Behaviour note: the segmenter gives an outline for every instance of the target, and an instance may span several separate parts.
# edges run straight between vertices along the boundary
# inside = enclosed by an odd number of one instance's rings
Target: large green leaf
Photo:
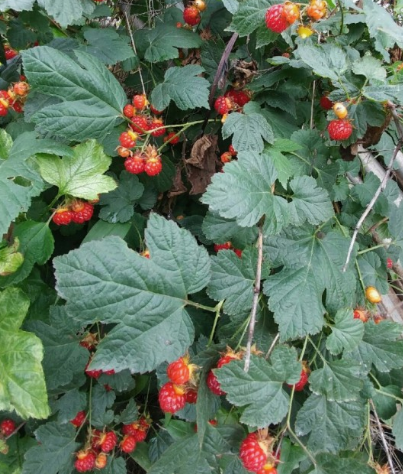
[[[289,404],[289,396],[284,389],[284,383],[295,384],[299,380],[301,372],[301,365],[298,361],[296,349],[285,346],[277,346],[272,353],[269,364],[263,357],[251,356],[249,372],[244,372],[244,361],[235,361],[225,365],[220,369],[215,370],[222,389],[227,393],[227,400],[236,406],[245,407],[240,421],[250,426],[263,427],[281,422],[287,413]]]
[[[67,302],[66,309],[72,317],[84,323],[100,321],[117,323],[98,347],[92,366],[119,371],[128,368],[134,372],[151,371],[164,361],[173,361],[184,353],[193,340],[194,328],[188,314],[184,308],[189,294],[196,293],[206,286],[210,277],[210,263],[206,250],[198,246],[193,236],[187,231],[157,215],[151,214],[145,237],[150,254],[149,260],[128,249],[125,242],[115,236],[84,244],[81,248],[54,260],[58,292]]]
[[[54,241],[53,236],[47,224],[33,221],[26,221],[16,225],[13,234],[13,238],[18,240],[20,244],[18,249],[24,257],[24,261],[17,271],[8,276],[0,277],[0,287],[3,287],[20,282],[28,276],[32,269],[35,263],[42,265],[49,259],[53,252],[54,248]]]
[[[233,20],[228,30],[236,32],[242,37],[250,34],[264,24],[265,14],[272,2],[268,0],[250,0],[245,2],[241,2],[239,8],[234,13]]]
[[[41,363],[43,356],[43,349],[41,341],[35,335],[19,329],[26,315],[29,305],[29,299],[21,290],[14,288],[9,288],[0,293],[0,409],[8,411],[15,410],[21,417],[46,418],[49,414],[45,381]]]
[[[84,37],[88,43],[84,50],[89,53],[95,56],[107,65],[113,65],[134,56],[133,48],[129,44],[131,39],[127,36],[119,35],[114,28],[86,28],[84,31]]]
[[[334,355],[340,354],[343,350],[350,351],[356,348],[362,340],[364,333],[364,325],[362,321],[353,317],[353,311],[349,309],[342,309],[336,313],[334,326],[332,326],[332,332],[328,337],[326,341],[326,348]]]
[[[312,68],[317,75],[323,77],[328,78],[334,81],[338,80],[339,76],[346,72],[349,65],[346,54],[341,47],[334,44],[334,43],[330,44],[309,45],[311,44],[300,44],[298,48],[298,54],[305,63]]]
[[[310,474],[344,474],[348,473],[371,474],[376,474],[375,470],[366,463],[352,457],[345,458],[327,453],[321,453],[316,458],[318,466],[315,470],[310,472]]]
[[[319,332],[324,323],[323,316],[325,309],[322,303],[323,292],[326,288],[326,295],[325,304],[327,309],[334,312],[347,306],[352,306],[355,299],[355,275],[349,268],[344,274],[341,270],[346,256],[350,240],[338,234],[330,232],[326,235],[313,233],[309,228],[299,229],[290,229],[281,236],[266,238],[265,254],[272,266],[283,266],[282,270],[268,278],[264,285],[264,293],[270,297],[269,305],[279,326],[280,335],[282,340],[292,339]]]
[[[299,150],[301,147],[296,143],[290,140],[281,138],[276,140],[272,146],[266,146],[264,152],[264,156],[267,156],[273,163],[278,175],[278,179],[282,186],[286,189],[288,180],[298,171],[293,163],[293,161],[288,158],[285,153]]]
[[[377,325],[371,320],[364,325],[365,329],[363,339],[355,349],[348,353],[348,357],[353,360],[359,360],[367,371],[370,371],[372,364],[381,372],[388,372],[393,369],[400,369],[403,365],[403,353],[402,326],[392,321],[383,320]]]
[[[274,137],[272,129],[270,125],[261,113],[254,103],[248,103],[243,109],[243,113],[234,112],[229,115],[225,121],[222,130],[223,139],[229,138],[233,134],[232,143],[237,152],[262,152],[264,148],[264,140],[268,143],[273,143]]]
[[[80,21],[84,15],[89,15],[95,10],[95,3],[90,0],[70,0],[66,4],[66,0],[38,0],[38,4],[46,10],[62,27],[66,27],[69,25],[80,23]]]
[[[75,428],[70,424],[60,425],[54,421],[41,426],[34,432],[39,445],[31,448],[26,454],[22,474],[57,474],[63,472],[71,472],[73,466],[74,458],[73,453],[79,448],[80,444],[75,442],[76,434]]]
[[[9,9],[13,9],[17,11],[30,10],[32,10],[33,5],[35,1],[36,0],[0,0],[0,11],[5,11]]]
[[[355,445],[361,437],[361,433],[364,425],[365,411],[362,401],[343,402],[329,401],[325,395],[311,395],[306,401],[297,414],[296,425],[296,434],[299,436],[309,435],[307,447],[314,452],[324,451],[334,453]]]
[[[117,80],[97,58],[81,51],[74,51],[77,61],[66,54],[46,46],[42,46],[23,52],[24,71],[33,89],[47,95],[57,97],[64,102],[45,107],[33,115],[32,119],[37,125],[41,132],[46,131],[72,140],[79,141],[89,138],[103,138],[120,120],[123,108],[127,101],[125,93]]]
[[[223,218],[209,211],[203,221],[202,228],[203,232],[208,239],[216,243],[221,244],[231,240],[235,248],[240,247],[242,248],[249,244],[256,242],[258,232],[256,227],[250,228],[240,227],[233,218],[232,220]]]
[[[98,198],[98,194],[107,192],[116,188],[116,183],[112,178],[103,174],[109,167],[112,159],[103,152],[103,147],[94,140],[90,140],[74,147],[74,158],[67,157],[61,158],[54,156],[41,156],[37,158],[39,164],[40,172],[44,180],[51,184],[56,185],[59,189],[59,195],[68,195],[90,200]]]
[[[180,110],[193,109],[199,107],[209,108],[208,102],[209,88],[209,82],[199,75],[205,70],[201,67],[196,65],[189,65],[182,67],[172,67],[167,70],[164,77],[164,82],[156,86],[153,90],[151,96],[152,104],[159,110],[164,110],[169,104],[172,99]]]
[[[179,54],[178,48],[199,48],[203,43],[199,35],[192,31],[187,30],[183,28],[177,28],[175,25],[159,22],[154,29],[140,29],[135,32],[134,37],[139,51],[144,51],[146,60],[150,62],[158,62],[178,58]]]
[[[315,393],[321,395],[325,395],[329,401],[349,401],[359,399],[359,394],[363,386],[363,377],[366,376],[362,372],[359,362],[354,363],[353,361],[342,360],[328,361],[321,369],[314,370],[309,377],[310,389]]]

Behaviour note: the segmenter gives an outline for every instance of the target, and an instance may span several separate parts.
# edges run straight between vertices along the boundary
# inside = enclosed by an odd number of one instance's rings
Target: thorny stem
[[[403,128],[402,126],[394,104],[389,101],[386,105],[389,107],[397,129],[399,137],[398,142],[395,148],[394,153],[386,170],[386,172],[380,184],[373,197],[360,218],[355,228],[348,251],[346,260],[344,265],[342,271],[346,272],[353,250],[356,239],[357,239],[358,233],[365,220],[373,208],[377,200],[387,184],[389,178],[393,169],[393,165],[398,153],[402,147],[403,143]]]
[[[371,406],[380,435],[386,456],[387,456],[388,463],[391,470],[391,474],[396,474],[396,471],[395,471],[393,462],[385,436],[384,432],[377,413],[374,404],[372,400],[369,401],[369,402]]]
[[[259,298],[260,294],[261,282],[262,267],[263,257],[263,238],[262,223],[259,224],[258,231],[258,238],[257,242],[258,254],[257,266],[254,287],[253,301],[249,326],[249,330],[245,358],[244,371],[246,372],[249,370],[252,344],[253,339],[256,320],[256,316]]]
[[[138,56],[136,47],[131,27],[130,22],[127,11],[125,10],[124,9],[124,14],[126,22],[127,30],[128,30],[132,46],[134,53]],[[146,93],[144,82],[143,79],[140,65],[139,64],[138,71],[144,96]]]
[[[216,307],[216,313],[212,329],[210,335],[209,340],[207,346],[208,347],[210,346],[213,340],[214,335],[218,321],[219,317],[220,319],[220,314],[222,306],[223,306],[224,300],[223,300],[219,302]]]

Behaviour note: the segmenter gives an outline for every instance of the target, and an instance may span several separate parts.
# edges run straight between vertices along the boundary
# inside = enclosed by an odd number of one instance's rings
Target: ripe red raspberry
[[[185,390],[180,386],[175,385],[171,381],[161,387],[159,394],[159,403],[161,408],[164,413],[174,413],[180,410],[185,407],[186,401]]]
[[[106,467],[107,463],[107,455],[104,453],[99,453],[96,458],[95,463],[95,468],[98,469],[103,469]]]
[[[183,14],[183,18],[186,23],[191,26],[194,26],[200,23],[201,19],[200,13],[198,9],[194,6],[190,6],[185,8]]]
[[[86,414],[85,411],[82,411],[78,412],[74,419],[70,420],[70,423],[74,425],[76,427],[80,427],[84,422],[86,418]]]
[[[226,393],[225,392],[221,390],[220,385],[215,375],[211,369],[208,374],[206,382],[211,392],[217,395],[223,395]]]
[[[4,419],[0,424],[0,432],[3,436],[7,437],[11,435],[15,430],[16,428],[15,422],[13,420],[9,419]]]
[[[115,374],[115,370],[114,369],[110,369],[110,370],[103,371],[103,374],[108,375],[113,375]]]
[[[132,104],[128,104],[124,107],[123,112],[123,113],[126,117],[131,118],[135,115],[135,109]]]
[[[87,363],[86,367],[85,368],[85,374],[91,378],[93,378],[97,379],[101,376],[102,372],[102,370],[88,370],[88,367],[91,361],[91,358]]]
[[[388,258],[387,259],[387,267],[388,269],[392,269],[393,267],[393,263],[392,259]]]
[[[27,82],[21,81],[22,82],[18,82],[13,85],[13,91],[16,95],[21,96],[26,96],[29,90],[29,86]]]
[[[91,451],[87,451],[83,450],[84,451],[79,451],[77,454],[77,458],[75,462],[75,467],[78,472],[85,472],[90,471],[95,467],[96,455],[95,453]]]
[[[189,366],[189,361],[187,357],[180,357],[179,359],[169,364],[167,368],[167,374],[169,379],[175,384],[181,385],[187,383],[191,376],[191,369]]]
[[[162,111],[160,111],[157,109],[152,105],[150,105],[150,111],[155,115],[160,115],[164,112]]]
[[[329,123],[328,128],[329,136],[331,140],[347,140],[351,135],[353,130],[351,124],[348,120],[342,119],[333,120]]]
[[[148,430],[150,426],[150,425],[144,417],[143,417],[138,421],[133,423],[132,425],[133,429],[133,433],[132,434],[137,442],[141,442],[145,440],[147,436]]]
[[[287,29],[290,25],[287,21],[283,16],[284,4],[275,4],[268,8],[266,12],[265,19],[267,28],[277,33],[280,33]]]
[[[149,126],[149,130],[156,130],[151,132],[151,134],[152,136],[157,137],[164,135],[166,133],[166,129],[164,128],[160,128],[164,126],[163,120],[162,119],[154,118]],[[157,130],[154,129],[159,129]]]
[[[55,214],[53,215],[52,219],[55,224],[59,226],[64,225],[69,225],[72,220],[73,216],[73,212],[65,208],[61,208],[56,210]]]
[[[89,332],[83,338],[80,342],[81,346],[86,348],[89,350],[94,350],[98,342],[97,334],[95,333]]]
[[[230,152],[225,152],[221,155],[220,159],[223,164],[224,162],[224,164],[232,161],[232,156]]]
[[[162,170],[162,163],[160,158],[156,157],[157,158],[148,158],[146,161],[145,165],[144,170],[148,176],[154,176],[159,174]]]
[[[2,104],[0,104],[0,116],[6,116],[8,113],[8,107],[6,107]]]
[[[197,401],[198,392],[195,390],[191,389],[186,392],[186,402],[191,404],[195,404]]]
[[[141,111],[142,110],[148,105],[148,100],[147,100],[145,95],[144,94],[142,95],[135,95],[132,100],[133,105],[135,108],[136,109]]]
[[[117,443],[117,437],[115,433],[116,432],[110,431],[109,432],[103,433],[100,437],[98,444],[103,452],[109,452],[113,450]]]
[[[229,97],[221,96],[217,98],[215,102],[214,107],[218,114],[224,115],[228,113],[232,108],[232,101]]]
[[[165,138],[164,136],[164,140],[165,144],[167,142],[172,145],[176,145],[179,141],[179,134],[178,136],[174,136],[176,135],[176,132],[169,132],[169,133]]]
[[[294,23],[300,16],[300,10],[298,5],[292,2],[288,1],[286,1],[283,5],[283,12],[282,14],[285,19],[290,25]]]
[[[135,431],[134,424],[135,423],[130,423],[132,424],[124,424],[122,427],[122,434],[126,435],[130,435],[134,436]]]
[[[234,360],[240,360],[241,357],[236,354],[231,352],[231,353],[225,355],[220,358],[217,364],[217,368],[221,368],[224,364],[225,365]]]
[[[242,90],[237,90],[233,89],[228,91],[225,95],[225,97],[229,97],[232,101],[240,107],[242,107],[251,100],[249,92]]]
[[[242,257],[242,250],[240,249],[234,249],[235,254],[240,258]]]
[[[5,56],[6,60],[10,60],[12,59],[18,55],[18,52],[10,48],[5,50]]]
[[[82,210],[75,212],[73,209],[73,212],[72,221],[76,223],[81,224],[85,222],[90,220],[92,217],[94,209],[93,205],[88,203],[89,202],[85,202],[83,206]]]
[[[236,156],[237,155],[237,151],[234,148],[232,144],[229,147],[228,151],[232,156]]]
[[[331,110],[334,104],[327,96],[322,96],[320,99],[320,106],[325,110]]]
[[[126,453],[130,453],[135,450],[136,445],[136,441],[133,435],[126,435],[120,443],[121,450]]]
[[[139,174],[143,172],[145,168],[145,160],[141,155],[137,154],[133,156],[126,159],[124,163],[125,169],[130,173],[135,174]]]
[[[21,102],[17,101],[15,101],[12,105],[13,110],[18,113],[22,113],[23,111],[23,104]]]
[[[257,433],[253,432],[248,434],[241,444],[239,456],[244,466],[248,471],[257,472],[262,469],[266,462],[267,458],[267,452],[260,446]]]
[[[119,138],[119,141],[122,147],[128,148],[132,148],[136,145],[137,134],[136,134],[131,131],[127,132],[122,132]]]
[[[149,130],[149,126],[148,122],[147,117],[146,117],[142,115],[136,115],[132,118],[132,122],[130,125],[133,131],[137,132],[137,133],[141,134]]]
[[[294,387],[295,391],[302,391],[307,383],[308,383],[308,374],[306,370],[304,368],[301,372],[300,379],[295,385],[289,385],[290,387]]]
[[[231,249],[232,247],[232,243],[229,241],[222,244],[215,244],[214,247],[214,251],[217,252],[221,250]]]

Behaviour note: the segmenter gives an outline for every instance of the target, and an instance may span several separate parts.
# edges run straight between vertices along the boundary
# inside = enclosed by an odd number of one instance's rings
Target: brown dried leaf
[[[191,195],[200,194],[204,193],[207,187],[211,183],[211,178],[216,171],[216,166],[220,163],[217,159],[217,144],[218,140],[217,136],[211,135],[204,135],[203,137],[197,140],[193,146],[191,153],[191,157],[185,161],[187,165],[186,169],[187,173],[188,179],[192,186],[190,192]]]

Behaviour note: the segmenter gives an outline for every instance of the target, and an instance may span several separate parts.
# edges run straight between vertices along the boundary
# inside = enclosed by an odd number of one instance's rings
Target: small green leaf
[[[45,181],[58,187],[59,189],[59,195],[67,195],[90,200],[98,198],[98,194],[107,192],[116,188],[116,182],[110,177],[102,174],[108,170],[112,160],[103,152],[103,148],[94,140],[90,140],[85,143],[78,145],[74,148],[74,158],[67,157],[61,158],[54,156],[42,156],[37,158],[41,174]]]
[[[188,65],[183,67],[172,67],[167,70],[164,77],[164,82],[156,86],[153,90],[151,96],[151,103],[159,110],[164,110],[169,104],[172,99],[180,110],[193,109],[199,107],[209,108],[208,102],[209,86],[209,82],[205,79],[199,76],[204,70],[202,67],[194,65]]]
[[[49,422],[39,427],[35,432],[35,435],[39,445],[31,448],[26,454],[23,470],[23,474],[57,474],[61,472],[71,472],[74,460],[73,453],[79,448],[80,443],[75,442],[76,434],[75,428],[70,424],[60,425],[55,422]]]
[[[326,348],[334,355],[340,354],[343,350],[350,351],[356,348],[362,340],[364,333],[364,323],[358,319],[354,319],[352,310],[348,309],[342,309],[337,312],[335,318],[335,324],[332,328],[332,334],[329,335],[326,341]]]
[[[272,353],[269,364],[263,357],[251,356],[249,372],[244,372],[244,361],[233,361],[214,371],[222,388],[227,394],[228,401],[236,406],[245,407],[240,421],[250,426],[263,427],[281,422],[288,412],[289,396],[284,389],[284,382],[294,384],[300,379],[301,365],[298,361],[296,349],[285,346],[277,346]]]
[[[14,273],[20,268],[24,261],[24,256],[18,251],[20,243],[17,237],[11,246],[0,249],[0,286],[1,284],[1,277],[3,277]]]
[[[104,63],[108,65],[112,65],[125,60],[134,56],[133,48],[129,44],[131,39],[127,36],[119,35],[114,28],[86,28],[82,31],[84,32],[84,37],[88,43],[84,50],[98,58]]]
[[[375,470],[368,465],[366,461],[362,462],[352,457],[345,458],[327,453],[321,453],[316,458],[319,465],[315,470],[310,472],[310,474],[344,474],[348,473],[371,474],[376,474]]]
[[[268,143],[273,143],[274,139],[272,128],[265,118],[259,113],[257,113],[254,107],[254,103],[248,103],[244,108],[242,113],[234,112],[230,114],[226,120],[222,129],[222,134],[224,139],[228,138],[233,134],[232,143],[237,152],[262,152],[264,148],[264,140]]]
[[[26,315],[29,305],[29,300],[21,290],[14,288],[9,288],[0,293],[0,410],[10,411],[15,410],[22,418],[46,418],[49,414],[45,381],[41,363],[43,356],[43,349],[41,341],[35,335],[19,329]]]
[[[400,409],[394,418],[392,432],[395,439],[396,448],[403,452],[403,410],[401,409]]]
[[[301,58],[307,65],[311,67],[317,76],[328,78],[334,81],[338,81],[339,76],[343,75],[346,71],[348,67],[348,62],[346,54],[341,47],[338,46],[333,43],[329,43],[325,44],[314,45],[304,44],[300,44],[298,48],[298,53]]]
[[[374,391],[372,398],[377,412],[380,418],[384,420],[388,420],[393,417],[396,413],[397,409],[396,398],[401,396],[401,390],[399,386],[393,385],[389,385],[385,386],[382,386],[380,391]]]
[[[283,153],[296,151],[301,148],[298,144],[290,140],[281,138],[276,140],[272,146],[266,146],[263,155],[268,157],[273,163],[278,175],[278,180],[285,189],[287,187],[287,183],[290,177],[294,175],[296,171],[292,161]]]
[[[277,467],[278,474],[292,474],[302,461],[307,457],[304,451],[300,446],[296,445],[292,445],[290,439],[284,438],[281,445],[281,453],[280,462]]]
[[[120,176],[119,184],[117,188],[113,191],[100,197],[100,204],[102,207],[99,215],[101,219],[104,219],[113,224],[117,222],[123,223],[129,221],[134,214],[134,204],[142,197],[144,190],[144,186],[139,181],[138,177],[130,173],[123,171]]]
[[[372,56],[366,55],[365,56],[354,62],[352,67],[352,71],[356,74],[365,76],[370,82],[375,81],[383,82],[386,77],[386,69],[382,66],[382,62]]]
[[[55,407],[58,412],[58,421],[63,424],[68,422],[72,420],[76,417],[77,413],[86,409],[87,405],[87,397],[85,392],[81,392],[76,388],[68,391],[59,398],[55,404]]]
[[[306,401],[298,413],[296,420],[296,432],[297,436],[309,435],[307,447],[314,452],[324,451],[334,453],[352,446],[356,445],[361,437],[364,424],[365,410],[362,401],[343,402],[329,401],[325,395],[311,395]]]
[[[264,24],[266,10],[271,6],[271,2],[267,0],[248,0],[250,1],[240,3],[238,10],[234,13],[231,25],[228,29],[239,34],[242,37],[250,34],[262,25]]]

